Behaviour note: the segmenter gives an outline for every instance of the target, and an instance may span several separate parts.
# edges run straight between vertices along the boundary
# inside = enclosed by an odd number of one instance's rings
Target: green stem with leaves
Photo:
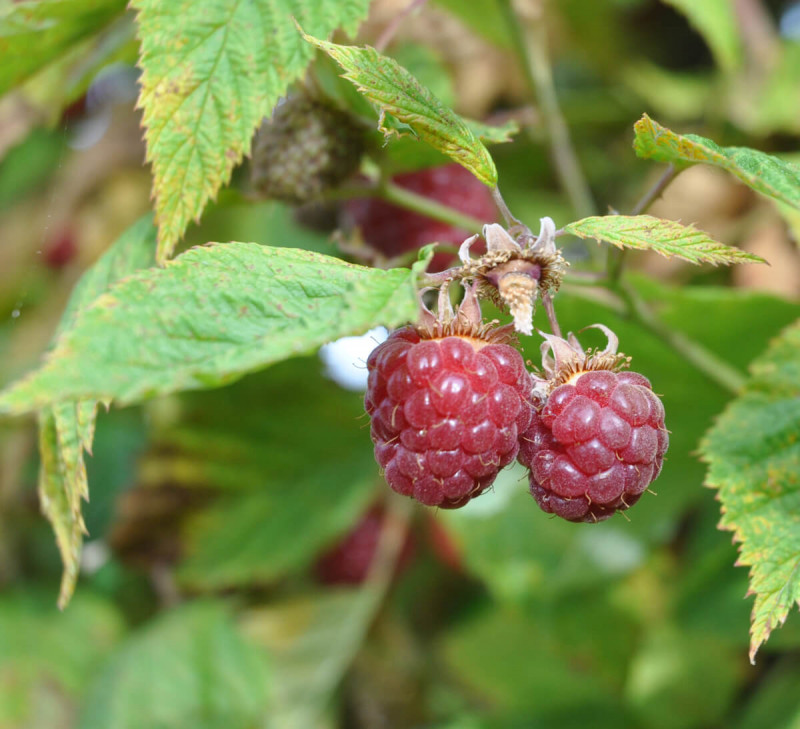
[[[629,316],[668,344],[691,364],[719,386],[733,394],[739,394],[746,381],[745,376],[727,362],[697,342],[674,330],[660,320],[646,303],[630,285],[619,281],[609,283],[608,287],[620,297]]]

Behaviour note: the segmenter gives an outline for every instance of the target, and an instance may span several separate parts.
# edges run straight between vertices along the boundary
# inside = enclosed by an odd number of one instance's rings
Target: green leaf
[[[686,226],[677,222],[646,215],[633,216],[610,215],[585,218],[565,226],[564,231],[582,238],[593,238],[601,242],[609,243],[619,248],[631,248],[641,250],[651,250],[667,258],[678,258],[694,264],[709,263],[714,265],[755,262],[765,263],[764,259],[718,242],[705,233],[691,226]]]
[[[143,108],[148,160],[153,166],[156,217],[159,229],[158,259],[162,262],[168,258],[191,220],[199,217],[209,199],[213,198],[248,150],[255,129],[271,111],[290,83],[301,76],[313,54],[299,36],[292,19],[297,17],[311,32],[324,36],[339,27],[352,34],[366,14],[369,0],[202,0],[175,2],[156,0],[132,0],[140,29],[142,78],[139,105]]]
[[[508,48],[512,46],[508,25],[501,6],[498,0],[472,0],[468,3],[458,0],[435,0],[434,4],[443,8],[454,15],[474,32],[482,36],[490,42],[502,48]]]
[[[91,451],[95,425],[96,399],[68,400],[45,407],[39,414],[39,434],[40,468],[38,487],[42,510],[52,525],[64,567],[58,603],[63,610],[74,591],[79,569],[79,561],[85,527],[81,513],[81,502],[89,497],[84,451]],[[147,215],[128,229],[80,280],[73,291],[57,331],[57,338],[70,330],[79,311],[105,292],[112,283],[134,271],[152,264],[155,236],[151,215]]]
[[[374,590],[367,588],[356,591],[331,592],[293,600],[272,607],[250,611],[243,617],[243,628],[253,641],[265,647],[273,658],[275,673],[273,701],[269,715],[270,725],[284,729],[304,729],[318,727],[331,702],[332,695],[361,645],[374,616],[376,602]]]
[[[742,49],[734,6],[729,0],[705,0],[701,2],[690,0],[662,0],[674,7],[685,15],[693,27],[697,30],[707,43],[718,66],[725,71],[733,71],[741,65]]]
[[[191,727],[195,729],[248,729],[259,725],[267,709],[270,678],[264,655],[241,636],[220,605],[212,603],[194,603],[173,610],[132,636],[105,668],[93,686],[78,725],[79,729],[138,729],[142,727]]]
[[[468,169],[485,184],[493,188],[497,182],[497,172],[490,154],[473,132],[467,122],[449,109],[393,59],[387,57],[370,47],[341,46],[303,34],[307,41],[327,53],[345,70],[344,77],[351,81],[362,94],[381,109],[379,127],[387,137],[393,134],[403,135],[396,125],[391,125],[384,116],[389,115],[401,123],[409,125],[415,134]]]
[[[3,728],[48,729],[64,726],[64,717],[73,715],[92,677],[122,635],[124,628],[123,620],[111,604],[85,590],[75,598],[67,611],[59,612],[54,605],[48,590],[6,592],[0,600],[0,623],[3,627],[0,642],[0,724]]]
[[[679,167],[683,167],[698,163],[706,163],[722,168],[735,176],[755,191],[796,208],[800,209],[800,168],[771,155],[745,147],[721,147],[709,139],[693,134],[679,135],[657,123],[645,114],[634,126],[635,135],[634,148],[639,157],[672,163]]]
[[[794,323],[751,365],[752,377],[743,394],[729,405],[702,443],[701,452],[708,464],[707,485],[717,489],[722,506],[721,528],[733,531],[740,546],[739,564],[750,567],[750,592],[756,595],[751,620],[750,661],[774,628],[783,624],[792,605],[800,601],[800,436],[800,323]]]
[[[210,589],[267,582],[306,569],[326,546],[354,523],[373,497],[379,478],[364,420],[362,394],[348,392],[322,376],[318,358],[295,358],[220,390],[187,394],[180,399],[181,420],[158,433],[154,451],[146,460],[145,471],[151,475],[147,485],[166,483],[219,493],[217,500],[187,522],[186,554],[177,574],[189,586]]]
[[[440,641],[440,650],[447,669],[465,685],[469,696],[480,705],[493,707],[498,713],[525,712],[529,720],[524,725],[555,712],[574,710],[582,705],[614,703],[620,715],[624,711],[619,697],[626,673],[628,660],[635,647],[635,627],[629,615],[614,607],[603,594],[594,591],[570,595],[553,604],[538,602],[524,607],[489,604],[485,610],[448,630]]]
[[[499,144],[511,142],[520,129],[519,124],[514,120],[510,120],[499,126],[488,125],[471,119],[463,119],[468,127],[478,139],[486,144]]]
[[[379,324],[394,326],[417,317],[416,275],[406,269],[380,270],[354,265],[322,255],[296,249],[266,247],[251,243],[226,243],[189,250],[162,269],[151,269],[128,277],[79,314],[73,328],[62,336],[42,367],[0,395],[0,412],[20,414],[66,399],[116,400],[122,404],[169,392],[218,386],[279,360],[304,353],[341,336],[359,334]]]
[[[294,358],[224,389],[187,394],[179,400],[181,419],[157,432],[153,451],[146,459],[143,471],[149,474],[145,487],[166,483],[203,491],[216,490],[219,496],[208,508],[188,521],[186,555],[179,569],[179,578],[193,587],[216,588],[270,581],[308,568],[317,554],[355,521],[373,495],[379,478],[367,432],[363,429],[363,405],[360,393],[348,392],[321,376],[319,359]],[[252,403],[269,403],[268,418],[263,410]]]
[[[81,40],[100,31],[125,10],[126,0],[35,0],[31,2],[11,4],[7,12],[0,14],[0,56],[4,61],[0,66],[0,95],[56,59]]]
[[[715,636],[689,631],[682,625],[666,622],[648,626],[644,635],[639,637],[639,650],[629,665],[625,694],[628,703],[638,716],[641,725],[653,729],[701,729],[712,726],[728,726],[724,720],[737,694],[737,689],[745,675],[746,663],[738,648],[721,641]]]

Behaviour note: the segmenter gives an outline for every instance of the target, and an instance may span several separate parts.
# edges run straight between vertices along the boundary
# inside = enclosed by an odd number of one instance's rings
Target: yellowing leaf
[[[695,264],[710,263],[714,265],[738,263],[766,262],[759,257],[716,241],[707,234],[691,226],[686,226],[676,222],[647,215],[633,216],[609,215],[585,218],[565,226],[564,231],[582,238],[592,238],[609,243],[619,248],[630,248],[642,250],[652,250],[665,257],[675,257]]]
[[[157,223],[159,230],[158,261],[167,260],[190,221],[199,217],[207,201],[215,196],[249,148],[252,135],[263,118],[269,114],[290,83],[301,75],[314,54],[297,32],[292,17],[302,21],[311,32],[324,36],[341,26],[351,34],[368,9],[368,0],[145,0],[132,0],[139,26],[142,76],[139,104],[144,110],[148,159],[153,168]]]
[[[733,531],[740,550],[739,564],[750,567],[750,592],[756,596],[751,621],[750,661],[773,629],[783,624],[792,605],[800,603],[800,321],[786,330],[752,366],[752,378],[742,395],[730,404],[707,435],[701,446],[702,457],[709,465],[706,484],[717,489],[722,506],[721,528]]]
[[[497,182],[497,172],[490,154],[477,136],[484,135],[494,142],[503,141],[507,134],[463,119],[447,107],[429,90],[394,60],[383,55],[371,47],[342,46],[305,35],[309,42],[329,54],[345,71],[344,77],[352,82],[365,97],[378,106],[381,112],[380,129],[388,136],[395,133],[399,136],[403,133],[386,118],[387,114],[403,124],[407,124],[416,135],[469,170],[486,185],[493,187]]]
[[[97,402],[91,399],[83,400],[65,399],[43,409],[39,415],[40,468],[38,485],[41,508],[53,527],[64,567],[58,603],[61,608],[65,607],[73,593],[79,570],[79,562],[85,528],[81,513],[82,500],[89,497],[84,451],[90,451],[94,435]],[[71,329],[78,311],[87,306],[116,280],[137,269],[153,263],[155,236],[152,218],[148,215],[129,228],[91,269],[85,273],[76,286],[58,329],[57,338]]]
[[[225,243],[190,249],[163,268],[153,268],[127,277],[77,315],[74,326],[61,337],[41,368],[0,394],[0,412],[24,413],[67,399],[115,400],[123,404],[170,392],[219,386],[274,362],[312,350],[332,339],[365,331],[380,324],[394,326],[417,317],[418,306],[415,285],[416,273],[406,269],[381,270],[349,264],[334,258],[298,249],[264,247],[254,243]]]
[[[683,167],[698,163],[706,163],[722,168],[735,176],[755,191],[791,206],[800,209],[800,167],[759,151],[744,147],[721,147],[709,139],[693,134],[679,135],[657,123],[645,114],[634,126],[635,135],[634,148],[638,156]]]

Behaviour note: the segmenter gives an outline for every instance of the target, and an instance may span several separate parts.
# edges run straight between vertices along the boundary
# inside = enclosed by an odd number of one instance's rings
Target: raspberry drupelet
[[[473,325],[466,317],[458,316],[455,320],[399,329],[371,353],[367,363],[369,378],[364,406],[371,417],[371,436],[375,446],[375,456],[393,490],[431,506],[456,509],[488,489],[501,469],[517,458],[519,435],[530,426],[532,414],[530,376],[519,353],[508,342],[514,339],[509,329]]]
[[[598,522],[632,506],[660,473],[669,441],[663,405],[646,378],[639,373],[613,370],[620,362],[619,356],[603,353],[594,357],[585,355],[582,362],[572,361],[557,378],[544,403],[534,414],[529,428],[521,437],[519,461],[530,469],[530,487],[532,495],[543,510],[574,522]]]

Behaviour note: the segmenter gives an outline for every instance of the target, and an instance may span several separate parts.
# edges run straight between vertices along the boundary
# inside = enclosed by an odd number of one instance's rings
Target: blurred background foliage
[[[572,331],[599,320],[618,332],[624,350],[663,396],[673,441],[655,495],[643,499],[630,514],[590,527],[549,519],[534,506],[521,469],[504,471],[491,492],[452,514],[390,502],[373,457],[359,392],[339,387],[316,356],[287,361],[223,389],[171,397],[100,415],[89,471],[92,498],[85,508],[88,533],[77,594],[63,614],[55,606],[61,567],[50,528],[38,511],[34,422],[0,422],[0,729],[25,729],[436,727],[458,729],[558,727],[787,729],[800,726],[800,620],[791,618],[749,665],[747,579],[729,535],[716,530],[719,511],[695,454],[699,440],[730,397],[663,342],[602,300],[566,285],[556,300],[562,327]],[[800,148],[800,2],[731,0],[744,20],[728,27],[714,11],[728,3],[643,0],[564,0],[544,4],[558,97],[598,209],[628,210],[661,171],[631,153],[632,124],[645,110],[672,128],[797,159]],[[0,99],[0,381],[6,383],[37,364],[80,275],[149,207],[150,184],[137,111],[133,19],[123,14],[71,47],[66,56]],[[696,339],[741,371],[798,312],[800,221],[712,168],[684,171],[652,209],[653,215],[695,223],[718,239],[764,257],[772,266],[693,267],[647,254],[629,255],[630,279],[664,322]],[[504,195],[514,213],[530,225],[546,214],[562,225],[577,217],[550,164],[542,122],[513,49],[516,41],[500,0],[436,0],[404,22],[388,51],[462,114],[487,121],[522,120],[527,128],[512,144],[493,147]],[[187,237],[186,246],[222,239],[295,246],[339,255],[335,240],[300,223],[290,207],[251,199],[246,163]],[[404,140],[386,148],[387,162],[400,172],[442,162],[421,144]],[[374,42],[406,0],[376,0],[358,42]],[[577,269],[587,260],[587,248],[573,243],[566,251]],[[319,83],[337,85],[333,69],[318,61]],[[358,562],[355,577],[331,568],[345,558]],[[538,360],[538,345],[525,343],[526,359]],[[533,11],[537,2],[519,2],[517,13]]]

